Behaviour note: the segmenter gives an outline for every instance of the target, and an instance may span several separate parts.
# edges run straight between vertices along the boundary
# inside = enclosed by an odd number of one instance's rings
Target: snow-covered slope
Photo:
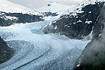
[[[38,9],[37,10],[37,11],[44,12],[50,12],[48,11],[53,12],[57,12],[59,14],[63,14],[61,13],[65,14],[69,14],[71,12],[75,12],[73,13],[75,16],[75,13],[80,13],[82,8],[83,7],[89,4],[93,4],[97,1],[95,0],[90,0],[92,1],[86,0],[84,1],[83,1],[79,4],[69,5],[71,6],[61,4],[57,2],[51,2],[47,4],[47,5],[42,7]],[[78,8],[79,8],[79,10],[75,10]],[[101,1],[102,1],[103,0],[101,0]]]
[[[25,13],[38,15],[39,13],[26,7],[13,3],[6,0],[0,0],[0,11],[6,12],[17,13]]]
[[[85,7],[86,5],[89,5],[89,4],[95,4],[96,2],[102,2],[105,1],[105,0],[84,0],[81,2],[77,4],[73,5],[59,12],[63,12],[63,15],[69,15],[71,13],[71,15],[76,16],[77,15],[77,13],[83,13],[82,8]],[[71,12],[72,12],[72,13]]]
[[[63,5],[56,2],[50,2],[49,4],[45,6],[38,9],[36,10],[43,12],[50,12],[48,11],[53,12],[58,12],[67,8],[71,6],[69,6]]]

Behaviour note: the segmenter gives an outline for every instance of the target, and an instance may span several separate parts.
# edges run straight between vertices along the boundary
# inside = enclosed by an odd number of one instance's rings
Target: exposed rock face
[[[58,15],[57,12],[52,12],[48,11],[50,12],[42,12],[43,15],[48,17],[49,16],[57,16]]]
[[[77,60],[74,66],[74,69],[72,70],[105,70],[105,26],[104,28],[105,24],[105,5],[104,5],[97,20],[97,24],[103,24],[104,26],[103,25],[103,30],[100,31],[99,29],[100,33],[100,35],[96,35],[98,36],[91,41],[93,42],[91,42],[87,45],[85,49],[82,53],[81,55]]]
[[[34,15],[30,14],[16,13],[10,13],[2,12],[1,10],[0,15],[0,26],[7,26],[11,25],[15,23],[29,23],[34,22],[43,21],[44,20],[42,15]]]
[[[83,5],[85,4],[80,5],[83,7],[80,9],[78,8],[75,10],[80,12],[74,12],[76,11],[69,13],[71,14],[66,15],[62,15],[59,19],[55,21],[51,24],[47,26],[44,28],[43,29],[44,32],[47,33],[56,33],[65,35],[71,38],[81,39],[87,36],[91,33],[93,33],[94,36],[97,36],[95,35],[100,33],[99,29],[102,29],[103,27],[103,25],[101,24],[96,24],[96,21],[102,7],[104,3],[105,2],[97,2],[94,4]],[[96,28],[97,27],[99,28]]]
[[[0,37],[0,64],[7,61],[13,56],[14,52],[14,50],[13,49],[8,47],[7,43]]]

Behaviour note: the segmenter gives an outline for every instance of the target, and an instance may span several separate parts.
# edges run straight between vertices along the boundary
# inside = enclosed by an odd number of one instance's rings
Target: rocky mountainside
[[[93,3],[89,2],[87,3],[83,3],[78,5],[78,6],[74,11],[69,13],[70,14],[65,14],[63,15],[58,19],[54,21],[50,24],[44,27],[43,30],[45,33],[55,33],[68,36],[69,37],[75,39],[81,39],[85,38],[88,39],[92,39],[92,37],[95,37],[100,34],[100,30],[104,29],[103,28],[103,25],[98,23],[96,23],[97,19],[97,18],[104,3],[105,2],[95,2]]]
[[[8,47],[7,43],[0,37],[0,64],[7,61],[13,56],[14,52],[14,50],[13,49]]]
[[[92,40],[93,41],[89,43],[84,50],[81,55],[77,60],[76,62],[73,70],[105,70],[105,27],[104,28],[100,31],[100,35]],[[97,24],[103,24],[105,26],[105,4],[104,5],[97,20]]]
[[[7,26],[17,23],[29,23],[34,22],[43,21],[44,20],[42,15],[34,15],[30,14],[18,13],[10,13],[2,12],[1,10],[0,15],[0,26]]]

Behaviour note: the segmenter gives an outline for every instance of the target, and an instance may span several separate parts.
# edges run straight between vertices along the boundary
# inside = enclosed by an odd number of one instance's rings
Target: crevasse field
[[[7,41],[9,46],[15,49],[15,53],[13,57],[8,61],[2,64],[0,64],[0,70],[72,70],[72,68],[76,59],[79,57],[82,51],[85,47],[90,41],[86,41],[71,39],[63,35],[51,34],[44,34],[42,30],[43,27],[48,24],[52,21],[58,18],[59,17],[48,17],[44,19],[46,20],[45,21],[37,22],[22,24],[17,24],[7,27],[0,27],[0,36],[6,41]]]

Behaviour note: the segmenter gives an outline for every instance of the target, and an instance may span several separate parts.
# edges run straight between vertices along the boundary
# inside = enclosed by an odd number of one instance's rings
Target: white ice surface
[[[29,42],[25,44],[26,43],[19,42],[19,43],[17,42],[19,46],[19,47],[17,45],[17,48],[14,47],[14,48],[16,51],[15,55],[12,58],[12,59],[5,63],[1,64],[0,65],[0,70],[12,70],[31,61],[32,60],[37,58],[40,57],[40,58],[34,61],[27,65],[20,68],[20,70],[34,70],[33,68],[41,65],[57,58],[59,58],[59,56],[60,56],[65,52],[67,52],[74,48],[78,48],[83,50],[87,44],[88,43],[91,41],[86,41],[70,39],[68,37],[54,34],[44,34],[42,30],[43,26],[44,26],[55,19],[59,17],[47,17],[45,21],[38,22],[32,23],[23,24],[8,26],[10,27],[0,27],[0,33],[2,37],[2,39],[5,34],[9,34],[9,33],[11,34],[6,37],[5,38],[6,41],[20,41]],[[49,50],[50,50],[47,55],[43,55]],[[17,49],[18,47],[19,49]]]

